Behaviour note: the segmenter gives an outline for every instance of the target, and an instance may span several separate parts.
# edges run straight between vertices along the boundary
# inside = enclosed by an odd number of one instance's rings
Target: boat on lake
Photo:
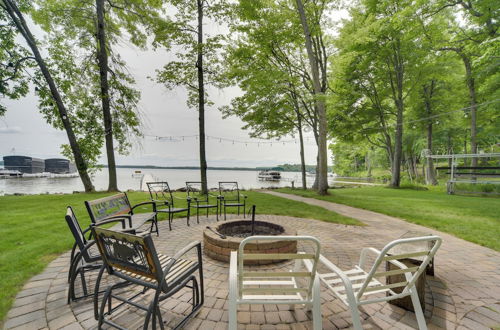
[[[279,171],[267,170],[263,170],[258,173],[258,179],[264,181],[277,181],[281,180],[281,174]]]
[[[0,178],[15,178],[22,177],[23,175],[23,173],[17,170],[0,169]]]

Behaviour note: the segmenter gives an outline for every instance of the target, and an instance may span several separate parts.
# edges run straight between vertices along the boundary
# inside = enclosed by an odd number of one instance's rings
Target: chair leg
[[[104,311],[106,304],[106,300],[110,298],[111,292],[113,287],[111,285],[106,291],[103,298],[99,312],[98,317],[98,329],[101,329],[104,319]]]
[[[229,320],[228,329],[231,330],[236,330],[237,328],[237,312],[236,293],[234,292],[230,292],[229,297],[229,305],[228,316]]]
[[[80,253],[77,253],[73,261],[73,264],[71,269],[70,267],[71,277],[69,283],[68,299],[67,303],[69,304],[71,300],[75,300],[74,286],[76,278],[79,272],[77,266],[80,261],[82,257]]]
[[[85,275],[85,268],[81,267],[83,268],[80,268],[80,275],[82,286],[84,296],[86,296],[88,295],[87,284],[86,286]]]
[[[172,228],[172,220],[173,216],[171,212],[168,213],[169,231],[170,230],[171,232]]]
[[[105,269],[105,266],[103,265],[100,270],[97,278],[96,281],[94,292],[94,299],[93,297],[94,303],[94,317],[97,321],[99,317],[98,310],[98,299],[99,293],[100,283],[103,273]]]
[[[312,308],[313,318],[313,329],[316,330],[321,330],[322,328],[321,302],[320,289],[320,285],[318,276],[316,276],[314,281],[312,294],[313,296],[313,304]]]
[[[143,329],[147,329],[151,315],[153,314],[152,323],[152,328],[156,330],[156,311],[158,304],[159,297],[161,290],[157,289],[154,297],[147,311],[147,312],[144,323]]]
[[[217,203],[216,208],[216,220],[219,221],[219,203]]]
[[[226,205],[224,205],[224,220],[226,220],[227,219],[226,214]]]
[[[198,207],[196,208],[197,212],[197,224],[199,224],[199,208]]]
[[[416,319],[417,319],[418,325],[420,330],[427,330],[426,321],[421,307],[420,302],[417,291],[415,287],[414,287],[410,290],[412,291],[411,295],[411,299],[414,307]]]

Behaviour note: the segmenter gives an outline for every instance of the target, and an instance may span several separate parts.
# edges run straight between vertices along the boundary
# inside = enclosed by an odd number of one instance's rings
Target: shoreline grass
[[[320,196],[310,190],[305,191],[296,189],[283,188],[277,191],[338,203],[369,210],[400,218],[407,221],[448,233],[463,239],[495,250],[500,252],[500,202],[500,198],[450,195],[446,194],[445,187],[430,187],[426,190],[405,189],[401,188],[397,189],[385,187],[363,187],[361,188],[352,188],[330,189],[328,196]]]
[[[111,195],[112,193],[99,192],[93,193],[42,195],[0,196],[0,205],[1,214],[0,223],[0,275],[0,326],[1,326],[17,292],[22,288],[23,284],[33,276],[43,271],[47,264],[62,253],[70,249],[74,241],[64,219],[66,205],[71,205],[74,210],[83,229],[91,223],[83,202]],[[257,204],[257,214],[270,214],[300,217],[351,225],[362,225],[358,221],[319,207],[297,202],[266,194],[253,191],[246,191],[248,205]],[[132,204],[150,199],[148,193],[132,192],[128,194]],[[175,233],[175,227],[186,226],[185,221],[179,222],[174,221],[174,227],[171,233]],[[228,208],[228,213],[236,213],[236,208]],[[176,207],[182,207],[184,203],[176,203]],[[161,215],[160,220],[166,219],[166,215]],[[201,225],[204,217],[200,216]],[[179,192],[180,197],[186,195]]]

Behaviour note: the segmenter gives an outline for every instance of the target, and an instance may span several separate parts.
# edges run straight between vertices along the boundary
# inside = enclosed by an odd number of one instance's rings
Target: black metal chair
[[[162,317],[160,312],[159,303],[186,287],[192,290],[192,309],[174,329],[182,328],[190,317],[194,316],[204,303],[204,294],[201,243],[196,241],[189,244],[179,251],[172,257],[167,256],[157,253],[150,234],[136,235],[113,231],[93,226],[92,230],[103,260],[103,265],[99,274],[94,292],[99,292],[100,282],[105,269],[110,276],[118,277],[118,282],[107,287],[98,312],[98,294],[94,294],[94,309],[99,329],[105,324],[121,329],[125,329],[105,316],[110,315],[124,304],[128,304],[147,312],[145,318],[143,328],[146,330],[151,320],[152,328],[155,329],[157,320],[162,330],[164,327]],[[131,298],[115,294],[113,290],[118,289],[121,294],[128,285],[135,285],[142,286],[143,290]],[[134,299],[150,289],[154,290],[155,294],[149,304],[142,305]],[[197,257],[195,260],[187,259],[187,253],[196,248]],[[113,298],[122,302],[113,308]],[[199,284],[196,274],[198,272]]]
[[[176,208],[174,205],[174,199],[184,200],[183,198],[179,198],[173,195],[171,191],[167,182],[148,182],[147,184],[151,199],[154,203],[155,201],[157,206],[156,213],[168,213],[169,229],[172,230],[172,223],[174,214],[182,212],[187,212],[187,224],[189,227],[190,211],[190,207],[184,208]]]
[[[82,229],[71,206],[68,206],[65,218],[69,228],[73,235],[75,240],[71,253],[70,262],[70,266],[68,274],[69,289],[67,302],[70,303],[71,300],[76,300],[90,296],[93,293],[88,293],[85,277],[85,271],[100,269],[102,265],[102,261],[101,256],[97,253],[92,253],[91,248],[95,243],[95,241],[87,238],[84,236],[90,232],[90,227],[85,230]],[[74,284],[79,274],[80,276],[82,285],[83,295],[76,298]],[[117,218],[102,221],[96,226],[117,222],[122,222],[126,221],[126,218],[119,219]]]
[[[199,209],[206,209],[206,215],[208,218],[209,209],[214,208],[216,209],[216,218],[218,222],[219,216],[219,201],[218,196],[215,196],[208,193],[204,194],[201,189],[202,185],[202,182],[186,182],[186,188],[188,201],[188,205],[192,208],[195,208],[196,210],[197,223],[199,224]],[[216,202],[215,204],[210,204],[210,197],[215,198]]]
[[[247,196],[240,193],[237,182],[219,182],[219,197],[220,207],[219,209],[221,213],[223,208],[224,212],[224,220],[226,220],[226,207],[238,207],[238,216],[240,213],[240,207],[243,207],[243,216],[245,219],[246,203]]]

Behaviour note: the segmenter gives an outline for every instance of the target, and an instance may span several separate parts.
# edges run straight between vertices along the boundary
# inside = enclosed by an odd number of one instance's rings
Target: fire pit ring
[[[240,243],[244,238],[251,235],[252,222],[247,220],[230,221],[211,227],[205,229],[203,234],[204,238],[204,253],[211,258],[217,260],[228,263],[230,258],[231,251],[237,251]],[[255,220],[255,235],[276,235],[276,240],[257,242],[247,244],[245,250],[251,253],[297,253],[297,241],[281,241],[278,236],[296,236],[296,231],[284,226],[264,221],[259,221]],[[244,264],[268,264],[280,262],[283,260],[246,260]]]

